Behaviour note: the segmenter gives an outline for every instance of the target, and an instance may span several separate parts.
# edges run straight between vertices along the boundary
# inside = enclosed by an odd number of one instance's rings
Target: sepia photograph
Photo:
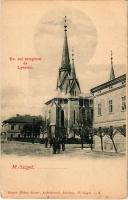
[[[127,108],[126,104],[127,96],[127,76],[127,5],[126,1],[107,0],[103,1],[98,0],[80,1],[63,1],[29,0],[25,1],[11,0],[13,1],[4,0],[1,5],[2,15],[2,32],[1,93],[1,132],[0,136],[1,140],[0,192],[2,198],[12,198],[76,199],[118,199],[127,198],[127,136],[126,132],[127,128],[126,118]]]

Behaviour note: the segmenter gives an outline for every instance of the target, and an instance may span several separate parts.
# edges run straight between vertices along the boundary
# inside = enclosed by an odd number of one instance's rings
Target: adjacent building
[[[126,138],[124,137],[126,133],[126,81],[126,74],[124,74],[118,77],[115,77],[114,69],[113,64],[113,58],[111,53],[111,68],[110,77],[108,81],[91,89],[91,92],[94,98],[93,101],[93,108],[94,112],[93,121],[93,126],[94,132],[99,132],[99,129],[102,133],[103,137],[103,146],[104,150],[114,150],[114,147],[111,140],[108,133],[107,135],[106,133],[107,130],[112,129],[113,133],[113,137],[117,151],[123,151],[125,150],[125,146]],[[95,145],[96,150],[97,149],[101,149],[100,144],[101,146],[100,138],[96,136],[95,137],[94,141]]]
[[[2,126],[1,135],[3,140],[10,140],[22,138],[29,138],[33,137],[32,133],[33,134],[34,133],[34,137],[39,137],[40,135],[40,130],[42,123],[42,117],[40,116],[21,115],[20,115],[18,114],[14,117],[12,117],[8,119],[3,121]]]

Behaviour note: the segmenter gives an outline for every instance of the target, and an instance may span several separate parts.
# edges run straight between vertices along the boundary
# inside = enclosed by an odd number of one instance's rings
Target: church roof
[[[70,75],[71,79],[76,79],[76,74],[75,70],[74,61],[73,62],[71,65],[71,70]]]

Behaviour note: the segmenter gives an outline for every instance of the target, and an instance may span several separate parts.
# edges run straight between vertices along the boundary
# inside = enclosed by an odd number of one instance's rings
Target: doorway
[[[64,127],[64,110],[61,110],[61,127]]]

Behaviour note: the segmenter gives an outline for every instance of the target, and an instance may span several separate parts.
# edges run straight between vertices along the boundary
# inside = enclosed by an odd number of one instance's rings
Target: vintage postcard
[[[127,2],[122,0],[106,0],[70,1],[24,0],[3,0],[1,3],[1,29],[2,31],[1,38],[1,131],[0,135],[1,141],[0,187],[1,198],[15,198],[68,199],[116,199],[127,198],[127,155],[126,112],[127,114],[126,100],[127,50]]]

